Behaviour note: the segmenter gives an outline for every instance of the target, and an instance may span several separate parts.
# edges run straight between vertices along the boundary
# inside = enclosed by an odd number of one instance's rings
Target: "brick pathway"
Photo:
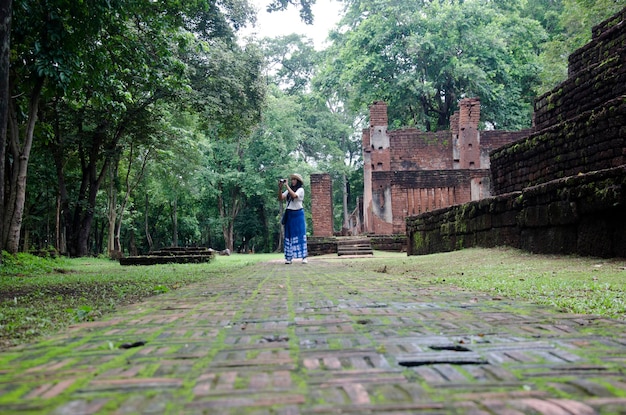
[[[59,336],[0,354],[0,414],[45,414],[397,414],[626,414],[626,324],[593,316],[562,314],[552,309],[464,292],[443,292],[443,286],[427,286],[415,279],[353,270],[340,261],[311,258],[309,265],[268,263],[242,273],[165,294],[123,310],[105,320],[74,326]]]

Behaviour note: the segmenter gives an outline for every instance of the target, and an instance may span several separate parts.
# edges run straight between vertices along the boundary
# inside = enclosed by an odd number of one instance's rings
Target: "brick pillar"
[[[460,154],[459,129],[459,111],[455,111],[450,118],[450,130],[452,138],[452,147],[453,155],[452,153],[453,163],[453,169],[460,169]]]
[[[333,216],[332,189],[332,181],[329,174],[313,174],[310,176],[311,190],[311,210],[313,226],[313,236],[318,237],[329,237],[333,236]]]
[[[458,146],[459,150],[459,165],[460,169],[477,169],[481,168],[480,161],[480,147],[478,129],[478,125],[480,117],[480,102],[478,98],[464,98],[459,104],[459,120],[458,124],[459,132]]]
[[[388,124],[387,103],[383,101],[374,101],[369,108],[370,113],[369,130],[364,132],[363,136],[364,164],[364,219],[363,223],[364,227],[364,231],[368,233],[375,232],[375,214],[373,210],[373,202],[372,171],[386,171],[390,170],[390,144],[389,137],[387,133]]]
[[[363,158],[364,184],[362,211],[363,219],[363,227],[362,231],[366,233],[373,231],[373,229],[370,224],[372,193],[372,159],[371,154],[370,133],[370,129],[363,129],[362,134]]]
[[[383,101],[375,101],[369,106],[370,116],[370,128],[377,126],[387,126],[388,122],[387,107],[388,109],[387,103]]]

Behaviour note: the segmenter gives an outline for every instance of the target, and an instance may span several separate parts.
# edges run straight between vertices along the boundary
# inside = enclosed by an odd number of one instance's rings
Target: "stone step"
[[[343,241],[337,244],[337,252],[338,256],[347,255],[373,255],[373,250],[368,240],[359,240],[357,241]]]
[[[362,255],[364,256],[369,255],[373,255],[373,251],[368,251],[370,252],[364,251],[346,251],[344,252],[338,252],[337,256],[349,256],[347,255],[354,256],[358,256]]]

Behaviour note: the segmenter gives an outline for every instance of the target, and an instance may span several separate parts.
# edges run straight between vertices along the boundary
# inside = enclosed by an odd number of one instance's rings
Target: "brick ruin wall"
[[[460,162],[454,158],[453,131],[425,132],[413,128],[388,132],[389,147],[377,148],[370,143],[370,130],[364,130],[363,140],[367,160],[371,166],[371,173],[364,172],[371,182],[366,183],[366,190],[371,192],[369,234],[406,234],[406,217],[456,204],[461,204],[477,199],[490,196],[489,152],[495,148],[528,135],[529,130],[517,132],[497,131],[474,131],[476,153],[472,158],[478,162],[472,164],[472,168],[460,169]],[[459,113],[452,125],[458,126]],[[380,103],[376,109],[380,113]]]
[[[540,253],[578,254],[605,257],[626,257],[626,105],[625,50],[626,46],[625,8],[621,13],[594,28],[592,42],[570,56],[569,79],[536,101],[536,130],[526,138],[493,151],[490,156],[493,189],[496,196],[407,218],[408,255],[423,254],[471,247],[508,245]]]
[[[543,185],[527,188],[521,191],[475,201],[462,205],[441,209],[407,219],[408,237],[408,255],[421,255],[473,247],[486,247],[509,246],[537,253],[574,254],[602,257],[626,257],[626,222],[624,215],[626,204],[626,166],[613,169],[603,170],[556,180]]]
[[[453,169],[452,153],[452,143],[451,136],[449,131],[430,132],[424,132],[414,129],[405,129],[389,132],[390,148],[390,165],[388,170],[397,171],[438,170],[449,170]]]
[[[310,176],[311,210],[313,229],[312,235],[316,237],[329,237],[333,236],[333,221],[332,184],[332,180],[329,174],[313,174]]]
[[[453,205],[467,202],[471,200],[471,189],[469,184],[472,179],[489,180],[489,172],[485,170],[425,170],[423,171],[407,171],[375,172],[372,176],[372,185],[373,191],[372,206],[375,216],[390,219],[391,223],[376,220],[373,234],[406,234],[406,217]],[[390,199],[394,203],[389,203]]]

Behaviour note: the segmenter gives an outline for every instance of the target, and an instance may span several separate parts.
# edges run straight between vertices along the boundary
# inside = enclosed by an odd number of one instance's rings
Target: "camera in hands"
[[[287,182],[287,179],[280,179],[280,183],[284,183],[283,184]]]

